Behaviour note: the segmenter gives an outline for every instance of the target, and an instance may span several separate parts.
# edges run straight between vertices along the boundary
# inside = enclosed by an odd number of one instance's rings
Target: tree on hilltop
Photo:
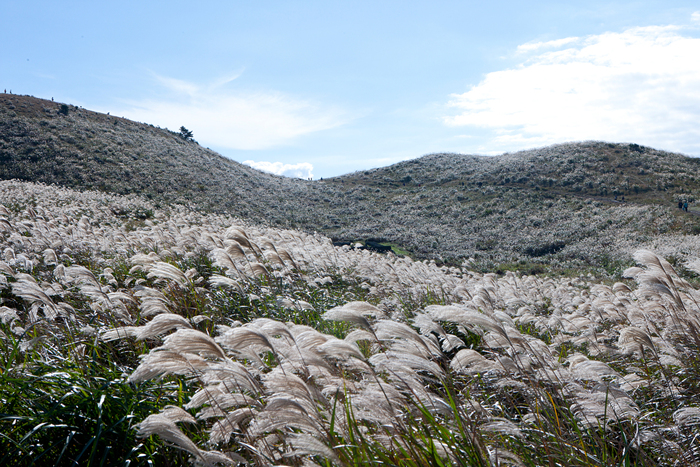
[[[188,141],[193,141],[193,133],[185,127],[181,125],[180,130],[180,136],[184,139]]]

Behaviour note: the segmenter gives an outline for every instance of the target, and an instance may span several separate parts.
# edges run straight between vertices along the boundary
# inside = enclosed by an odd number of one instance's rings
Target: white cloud
[[[530,42],[517,46],[517,52],[522,53],[530,52],[542,49],[549,48],[554,48],[559,47],[575,42],[579,41],[579,37],[570,37],[556,40],[540,42]]]
[[[193,131],[195,139],[207,145],[244,150],[264,149],[289,144],[293,139],[303,135],[339,126],[346,122],[346,118],[340,110],[325,107],[309,101],[277,92],[246,93],[229,90],[224,87],[238,77],[239,73],[219,79],[208,85],[201,85],[168,77],[155,76],[157,82],[171,94],[167,99],[151,99],[127,102],[127,108],[112,113],[132,119],[158,125],[174,130],[184,126]]]
[[[259,170],[279,175],[307,179],[313,178],[313,165],[309,163],[305,162],[294,164],[288,164],[280,162],[272,162],[260,161],[258,162],[249,160],[242,163]]]
[[[700,39],[683,33],[683,29],[677,26],[635,28],[619,33],[609,33],[583,38],[570,38],[544,43],[531,43],[518,47],[519,52],[530,53],[520,65],[514,68],[490,73],[478,84],[465,93],[453,95],[449,104],[458,112],[443,119],[449,126],[464,126],[491,130],[493,136],[490,142],[491,150],[509,150],[566,141],[590,139],[633,142],[681,152],[700,154],[700,61]]]
[[[696,22],[700,22],[700,11],[695,11],[697,12],[692,13],[691,18],[692,21]]]

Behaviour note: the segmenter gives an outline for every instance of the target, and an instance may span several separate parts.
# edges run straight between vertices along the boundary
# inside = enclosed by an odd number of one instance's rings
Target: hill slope
[[[223,157],[167,130],[70,106],[61,114],[61,104],[31,97],[2,94],[0,98],[0,179],[17,179],[126,194],[139,193],[155,201],[189,203],[205,211],[225,212],[261,223],[321,232],[339,240],[377,239],[397,243],[422,258],[437,257],[447,260],[471,259],[485,266],[511,262],[527,263],[540,262],[557,265],[606,265],[608,258],[650,242],[660,235],[691,232],[699,227],[694,215],[681,213],[674,205],[677,196],[700,197],[700,179],[696,176],[699,160],[639,146],[590,142],[561,145],[495,157],[436,154],[382,168],[314,182],[268,175]]]
[[[373,200],[365,205],[370,214],[365,233],[375,232],[379,236],[411,244],[420,252],[440,251],[445,257],[467,255],[503,261],[519,255],[520,259],[539,258],[555,252],[560,260],[594,260],[607,252],[623,250],[661,234],[697,231],[695,216],[679,212],[676,203],[678,197],[695,199],[700,186],[696,175],[700,160],[640,146],[590,142],[559,145],[495,157],[442,154],[431,155],[379,169],[351,174],[327,181],[360,198],[367,195]],[[379,209],[387,210],[382,216],[376,215]],[[393,222],[383,222],[388,216]]]
[[[0,98],[0,177],[57,184],[69,187],[95,189],[122,194],[139,193],[151,198],[184,203],[193,202],[205,209],[217,211],[231,211],[244,216],[255,217],[262,199],[257,195],[259,190],[287,189],[300,185],[296,182],[286,183],[287,179],[266,174],[228,159],[193,142],[184,140],[177,133],[143,124],[70,106],[66,115],[60,113],[61,104],[30,97],[2,94]]]

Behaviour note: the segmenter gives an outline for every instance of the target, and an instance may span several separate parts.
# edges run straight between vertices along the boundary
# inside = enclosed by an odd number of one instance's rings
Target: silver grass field
[[[691,466],[700,464],[700,246],[695,236],[656,237],[643,248],[631,252],[637,265],[610,276],[596,277],[588,273],[562,276],[480,273],[461,267],[438,267],[435,263],[334,245],[322,235],[251,225],[233,217],[200,213],[182,206],[156,207],[144,199],[5,180],[0,187],[0,465],[208,465],[304,466],[389,465],[414,466],[565,466],[654,465]]]

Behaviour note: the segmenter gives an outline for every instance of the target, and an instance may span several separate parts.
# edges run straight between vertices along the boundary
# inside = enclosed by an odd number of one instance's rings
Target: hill
[[[595,142],[573,143],[492,157],[451,154],[434,154],[382,168],[316,181],[292,179],[267,174],[227,159],[168,130],[78,108],[57,103],[31,97],[2,94],[0,98],[0,178],[25,180],[123,194],[141,194],[157,203],[182,203],[209,212],[227,213],[267,225],[318,231],[340,241],[374,240],[398,245],[419,258],[434,258],[457,265],[467,259],[474,267],[541,269],[542,265],[559,267],[602,266],[612,271],[628,261],[634,247],[651,244],[660,236],[691,234],[700,231],[700,224],[692,213],[681,213],[675,205],[677,197],[693,199],[700,196],[699,160],[636,145]]]
[[[677,198],[695,200],[700,186],[697,172],[700,160],[636,145],[585,142],[564,144],[494,157],[442,154],[431,155],[383,168],[354,173],[326,181],[341,186],[356,199],[371,198],[364,206],[370,215],[364,235],[377,234],[381,237],[412,245],[417,251],[427,255],[436,251],[447,257],[471,256],[497,262],[545,259],[564,262],[601,262],[612,252],[617,253],[661,235],[676,233],[698,233],[698,224],[694,215],[680,212],[677,208]],[[378,215],[378,210],[387,210],[386,215]],[[388,216],[393,222],[383,222]]]
[[[304,189],[304,183],[264,173],[228,159],[193,142],[183,139],[178,133],[125,119],[32,97],[0,94],[0,178],[33,181],[75,188],[91,189],[122,194],[136,193],[162,202],[193,203],[207,211],[228,212],[259,221],[269,220],[269,200],[286,193]],[[61,114],[61,105],[67,110]]]

